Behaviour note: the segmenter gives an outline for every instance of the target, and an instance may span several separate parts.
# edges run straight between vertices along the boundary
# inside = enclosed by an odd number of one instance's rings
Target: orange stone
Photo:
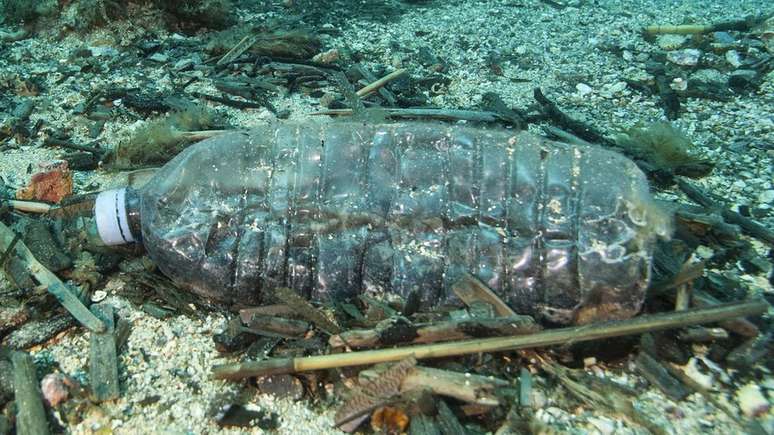
[[[73,190],[73,183],[72,174],[69,170],[67,161],[60,160],[39,165],[40,171],[32,175],[31,179],[28,185],[18,190],[16,196],[19,200],[32,200],[43,201],[53,203],[58,203],[65,197],[72,194]]]
[[[409,423],[409,418],[403,410],[395,407],[384,406],[375,410],[371,417],[371,423],[372,429],[378,433],[389,434],[399,434],[404,433]]]

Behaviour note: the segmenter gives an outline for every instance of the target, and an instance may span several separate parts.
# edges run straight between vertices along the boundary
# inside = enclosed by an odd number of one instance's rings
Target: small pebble
[[[685,66],[693,66],[697,65],[701,56],[702,52],[696,49],[685,49],[683,50],[675,51],[667,53],[667,60],[678,65]]]
[[[774,190],[767,190],[760,193],[757,198],[760,203],[773,203],[774,201]]]
[[[340,55],[338,49],[330,49],[330,50],[320,53],[316,55],[312,58],[313,61],[324,64],[330,64],[340,59]]]
[[[160,63],[166,63],[168,60],[168,56],[165,55],[160,53],[155,53],[149,57],[148,58],[149,60]]]
[[[107,46],[98,46],[94,47],[89,47],[92,56],[97,57],[115,57],[120,53],[115,48]]]
[[[733,37],[727,32],[714,32],[713,34],[713,38],[716,42],[725,44],[729,44],[734,42],[735,41]]]
[[[667,34],[659,35],[656,42],[659,47],[664,50],[675,50],[680,48],[688,41],[688,37],[683,35]]]
[[[614,94],[619,93],[625,90],[627,86],[627,82],[620,81],[610,85],[607,89],[610,93]]]
[[[588,420],[591,425],[602,435],[611,435],[616,432],[616,426],[615,422],[611,420],[604,417],[590,417]]]
[[[577,91],[580,96],[585,96],[593,92],[593,89],[588,85],[584,83],[579,83],[575,86]]]
[[[186,58],[178,61],[174,64],[173,69],[176,71],[182,71],[187,69],[193,66],[194,64],[194,60],[190,58]]]
[[[735,50],[730,50],[726,52],[725,57],[726,61],[735,68],[738,68],[742,63],[741,57],[739,53]]]
[[[671,88],[677,91],[685,91],[687,88],[688,82],[684,79],[676,76],[670,84],[670,88]]]

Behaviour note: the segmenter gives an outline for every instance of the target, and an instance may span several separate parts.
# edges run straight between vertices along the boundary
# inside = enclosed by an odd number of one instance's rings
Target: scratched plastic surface
[[[598,148],[572,146],[545,140],[527,133],[427,123],[368,125],[353,123],[311,124],[285,123],[210,139],[188,148],[166,165],[140,193],[142,232],[147,251],[166,275],[197,294],[227,304],[268,304],[267,289],[285,285],[318,302],[352,298],[361,293],[393,292],[405,297],[416,291],[425,309],[457,302],[450,288],[466,271],[476,275],[518,312],[560,323],[579,323],[632,316],[639,310],[649,278],[652,244],[664,225],[657,224],[644,176],[626,157]]]

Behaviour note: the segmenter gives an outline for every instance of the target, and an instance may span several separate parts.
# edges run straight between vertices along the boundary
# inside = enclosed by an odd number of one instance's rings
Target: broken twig
[[[541,329],[531,317],[514,315],[508,317],[463,319],[421,324],[412,324],[403,318],[393,319],[382,322],[373,329],[350,330],[331,337],[328,343],[334,348],[348,346],[354,348],[371,348],[379,346],[387,346],[402,343],[422,344],[447,341],[498,336],[510,336],[534,333]]]
[[[115,330],[114,313],[113,306],[106,304],[95,304],[91,306],[91,310],[107,327],[105,332],[99,333],[92,333],[90,339],[90,362],[89,377],[93,396],[95,401],[100,402],[119,398],[118,369]]]
[[[1,202],[6,204],[15,210],[24,212],[35,213],[47,213],[54,207],[48,203],[37,201],[15,200],[5,200]]]
[[[25,352],[13,352],[11,357],[13,365],[15,399],[17,412],[16,417],[16,434],[46,434],[50,433],[41,393],[32,357]]]
[[[749,31],[759,24],[766,20],[772,14],[753,17],[749,17],[745,19],[722,22],[713,24],[695,25],[651,25],[644,28],[645,33],[652,35],[663,34],[698,34],[725,31],[740,31],[744,32]]]
[[[222,57],[216,64],[218,66],[224,65],[232,62],[241,56],[244,52],[248,50],[257,42],[258,38],[258,34],[249,34],[243,38],[231,49],[225,54]]]
[[[406,69],[399,69],[389,74],[366,86],[356,92],[357,96],[362,98],[376,91],[386,85],[388,82],[393,80],[402,76],[406,73]]]
[[[452,286],[452,290],[456,296],[460,298],[465,304],[469,306],[476,301],[483,301],[493,306],[498,315],[506,317],[517,317],[517,314],[489,288],[472,274],[466,273],[463,277]]]
[[[679,381],[672,376],[663,365],[645,352],[640,352],[635,361],[638,371],[653,385],[657,387],[672,399],[678,401],[684,399],[688,394],[688,392]]]
[[[753,323],[743,317],[729,319],[719,322],[720,326],[728,330],[736,333],[745,337],[755,337],[760,333],[759,328]],[[692,295],[692,307],[697,308],[704,308],[721,305],[721,301],[702,290],[695,290]]]
[[[572,118],[560,110],[554,102],[545,97],[540,88],[535,88],[533,94],[534,98],[541,105],[541,111],[553,121],[553,123],[562,129],[567,130],[584,140],[592,143],[603,144],[609,146],[614,145],[611,141],[606,138],[592,126]]]
[[[469,340],[439,344],[424,345],[298,358],[276,358],[258,362],[252,361],[243,363],[219,365],[213,368],[213,376],[217,379],[236,379],[273,374],[289,373],[361,365],[400,360],[412,356],[417,359],[446,357],[476,353],[507,351],[587,341],[681,327],[696,324],[711,323],[728,319],[761,314],[768,310],[769,304],[763,299],[721,305],[709,308],[645,315],[632,319],[551,330],[523,336]]]
[[[378,110],[382,111],[386,117],[394,119],[426,119],[448,121],[459,121],[464,120],[472,122],[492,123],[495,122],[508,122],[499,115],[493,112],[471,110],[416,108],[379,108]],[[310,115],[350,116],[354,114],[352,109],[331,109],[312,113]]]
[[[470,403],[489,406],[498,406],[500,402],[495,394],[496,389],[508,385],[507,381],[497,378],[426,367],[416,366],[406,374],[400,385],[400,393],[421,389],[427,389],[434,394],[450,397]],[[372,380],[377,378],[379,374],[376,370],[365,370],[359,373],[360,379]]]
[[[774,232],[759,223],[740,214],[732,210],[720,201],[714,199],[707,193],[703,191],[698,187],[681,177],[676,178],[678,187],[693,201],[710,210],[715,211],[719,211],[726,222],[740,226],[742,231],[751,237],[758,239],[766,243],[770,246],[774,246]]]
[[[276,299],[292,307],[294,312],[299,316],[312,323],[320,329],[330,335],[339,333],[341,330],[339,326],[327,318],[321,311],[316,308],[307,300],[299,295],[292,289],[285,287],[280,287],[276,289],[274,294]]]
[[[65,285],[56,275],[46,268],[34,257],[32,253],[23,242],[19,240],[14,248],[15,252],[24,263],[27,269],[38,283],[46,287],[48,292],[54,296],[71,315],[88,329],[93,332],[103,332],[106,326],[86,308],[83,304]],[[0,223],[0,251],[6,251],[15,237],[15,233],[3,223]]]

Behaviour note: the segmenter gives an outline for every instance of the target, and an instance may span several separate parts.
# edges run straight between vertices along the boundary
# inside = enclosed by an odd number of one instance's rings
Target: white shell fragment
[[[738,390],[736,395],[739,403],[739,406],[743,414],[748,417],[756,417],[766,413],[769,409],[770,405],[768,401],[762,393],[758,385],[751,383],[749,383]]]
[[[699,361],[696,357],[692,357],[689,361],[687,365],[683,367],[683,369],[686,375],[693,380],[702,387],[706,389],[712,389],[714,385],[714,376],[710,373],[703,373],[703,370],[699,366]]]
[[[106,298],[107,294],[107,292],[103,290],[97,290],[92,294],[91,299],[92,302],[96,303],[100,302]]]

